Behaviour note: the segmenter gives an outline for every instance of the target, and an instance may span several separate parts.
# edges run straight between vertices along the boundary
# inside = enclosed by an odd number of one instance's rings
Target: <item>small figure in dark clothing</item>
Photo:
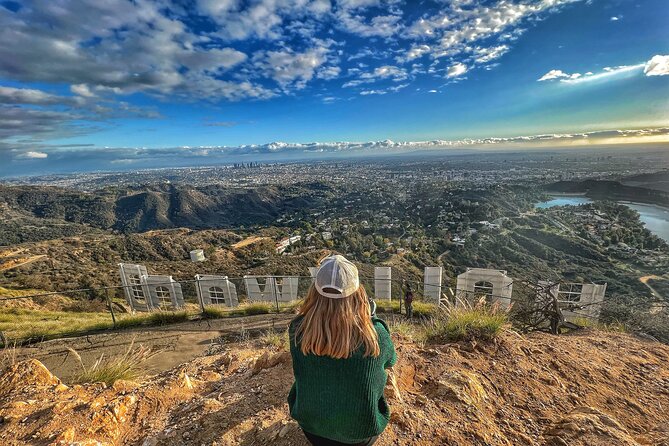
[[[413,316],[413,310],[412,305],[414,296],[413,295],[413,291],[412,293],[411,287],[408,287],[405,293],[404,300],[406,310],[406,314],[407,318],[412,318]]]

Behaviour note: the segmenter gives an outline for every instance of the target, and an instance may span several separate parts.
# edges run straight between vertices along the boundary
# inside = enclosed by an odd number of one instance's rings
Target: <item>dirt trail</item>
[[[651,292],[656,298],[661,299],[663,298],[662,294],[659,293],[653,286],[649,284],[649,280],[661,280],[662,278],[658,276],[654,275],[648,275],[639,278],[640,282],[641,282],[649,288]]]
[[[34,256],[26,257],[9,260],[0,264],[0,271],[5,271],[18,268],[38,261],[46,259],[48,257],[45,255],[36,255]]]
[[[66,381],[70,379],[72,375],[81,369],[77,361],[66,349],[71,347],[78,352],[85,364],[91,364],[102,355],[108,358],[123,354],[133,342],[161,352],[145,363],[147,374],[156,374],[167,370],[205,354],[210,347],[237,341],[252,334],[273,329],[284,329],[293,316],[282,314],[277,315],[261,315],[235,318],[195,321],[159,327],[129,330],[91,335],[75,338],[53,340],[17,349],[17,358],[22,359],[34,358],[40,361],[57,376]]]
[[[509,332],[493,343],[482,345],[460,343],[421,347],[395,336],[399,357],[396,371],[403,398],[401,402],[387,392],[392,412],[390,423],[378,442],[379,446],[399,445],[556,446],[669,445],[669,346],[642,340],[623,334],[586,331],[558,337],[540,333],[524,336]],[[160,374],[143,383],[119,382],[109,389],[100,384],[66,387],[37,362],[21,362],[0,378],[0,445],[103,445],[172,446],[183,445],[306,446],[298,427],[288,416],[286,398],[292,379],[290,355],[254,341],[213,347],[208,354]]]

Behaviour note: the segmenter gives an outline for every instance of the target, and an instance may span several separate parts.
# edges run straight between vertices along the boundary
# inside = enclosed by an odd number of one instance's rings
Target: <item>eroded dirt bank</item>
[[[576,445],[605,446],[669,445],[669,347],[620,334],[587,331],[558,337],[538,333],[523,337],[508,331],[496,343],[484,345],[458,344],[434,345],[421,348],[410,342],[396,339],[400,358],[397,369],[402,402],[388,393],[393,412],[390,424],[378,445]],[[293,378],[289,355],[251,341],[225,347],[162,373],[142,383],[118,382],[110,389],[101,384],[65,386],[37,361],[20,362],[0,378],[0,445],[98,444],[107,445],[306,445],[296,425],[288,416],[285,399]]]

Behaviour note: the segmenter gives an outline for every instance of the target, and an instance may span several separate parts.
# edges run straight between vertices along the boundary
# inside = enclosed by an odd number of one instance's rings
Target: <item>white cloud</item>
[[[18,104],[41,105],[74,105],[78,102],[75,98],[69,97],[65,97],[51,94],[40,90],[23,88],[4,87],[0,86],[0,104]]]
[[[317,76],[320,80],[321,79],[329,80],[338,78],[341,72],[341,68],[337,66],[329,66],[323,68],[318,72]]]
[[[344,88],[356,87],[364,84],[368,84],[382,81],[401,82],[408,79],[409,75],[405,69],[400,67],[389,65],[383,65],[385,66],[376,67],[372,72],[361,72],[358,70],[349,70],[349,74],[356,75],[358,77],[345,83],[341,86]],[[391,89],[384,90],[385,91],[396,91]],[[370,95],[374,93],[366,93]]]
[[[468,70],[468,68],[465,64],[458,62],[448,67],[446,76],[449,78],[455,78],[460,77],[465,74]]]
[[[405,69],[394,66],[387,65],[375,68],[373,72],[364,73],[359,77],[362,79],[386,79],[390,78],[395,81],[400,81],[405,80],[408,76]]]
[[[84,84],[74,84],[70,86],[70,91],[75,94],[83,97],[90,98],[95,97],[96,95],[90,88],[88,85]]]
[[[669,55],[656,55],[652,58],[646,63],[644,68],[644,72],[646,76],[660,76],[669,75]]]
[[[401,28],[400,21],[401,17],[396,15],[383,15],[377,16],[367,19],[362,15],[352,14],[349,11],[341,10],[337,17],[340,24],[343,29],[350,33],[356,34],[362,37],[389,37],[395,35]]]
[[[579,73],[574,73],[570,74],[566,73],[561,70],[557,70],[553,69],[555,70],[551,70],[538,79],[538,81],[546,81],[558,79],[563,79],[561,80],[570,79],[577,79],[583,76]]]
[[[429,53],[431,49],[429,45],[414,45],[406,51],[404,55],[399,56],[395,59],[399,62],[406,62],[414,60],[423,56],[424,55]]]
[[[313,78],[317,69],[327,61],[328,48],[322,46],[309,49],[303,52],[297,53],[289,49],[278,51],[269,51],[257,53],[254,57],[255,65],[264,75],[273,79],[284,88],[291,86],[299,89],[305,87],[307,82]],[[328,74],[333,73],[332,68]]]
[[[495,61],[511,49],[512,42],[530,23],[571,3],[587,0],[504,0],[493,2],[458,0],[423,2],[418,17],[411,1],[401,0],[197,0],[185,3],[162,0],[69,0],[62,2],[22,0],[16,12],[0,8],[0,78],[20,84],[63,85],[72,93],[58,94],[27,88],[0,87],[0,104],[11,105],[0,110],[0,139],[33,130],[41,136],[89,132],[104,125],[105,120],[122,116],[158,117],[156,110],[142,109],[125,102],[134,100],[120,97],[139,93],[170,101],[204,100],[213,102],[271,98],[281,94],[293,94],[317,79],[371,91],[391,93],[419,76],[458,78],[479,67],[491,69]],[[445,70],[439,59],[444,57],[456,62]],[[647,75],[659,75],[662,67],[649,68]],[[346,63],[358,59],[356,67]],[[24,127],[14,126],[23,119]]]
[[[617,16],[612,16],[610,19],[610,21],[617,21],[621,20],[623,16],[621,15]]]
[[[669,74],[669,56],[656,55],[652,59],[645,63],[630,65],[624,65],[613,67],[605,67],[599,72],[595,72],[589,71],[584,74],[578,73],[567,73],[559,69],[555,69],[551,70],[538,79],[538,81],[558,81],[570,84],[578,84],[590,82],[612,80],[624,76],[631,76],[643,71],[646,76],[659,76]]]
[[[128,163],[150,162],[155,168],[157,160],[166,159],[173,160],[177,157],[183,160],[193,157],[201,158],[205,156],[213,161],[218,158],[229,160],[232,156],[249,155],[295,153],[386,152],[404,152],[418,150],[431,150],[505,147],[578,146],[602,143],[619,143],[627,141],[638,142],[635,138],[646,137],[669,141],[669,128],[628,129],[619,129],[578,133],[528,135],[509,137],[493,137],[453,140],[403,141],[384,140],[380,141],[355,142],[345,141],[298,143],[276,142],[265,144],[235,146],[237,147],[217,146],[146,148],[85,148],[67,149],[61,152],[57,147],[46,146],[44,150],[49,150],[49,158],[71,158],[73,153],[79,153],[89,159],[95,159],[106,162],[112,160],[123,160]],[[369,95],[385,94],[380,90],[367,90],[360,94]]]
[[[497,45],[499,46],[487,47],[477,47],[474,51],[474,59],[477,64],[486,64],[490,62],[499,58],[508,52],[511,48],[507,45]]]
[[[48,154],[44,152],[30,151],[29,151],[22,154],[21,158],[32,159],[44,159],[48,157]]]

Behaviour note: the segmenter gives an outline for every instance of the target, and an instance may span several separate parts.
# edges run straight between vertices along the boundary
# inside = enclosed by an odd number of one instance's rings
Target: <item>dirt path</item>
[[[648,287],[655,297],[662,299],[663,297],[659,292],[648,283],[648,281],[652,279],[657,280],[661,279],[661,277],[654,275],[647,275],[649,276],[644,276],[639,278],[640,282],[641,282]]]
[[[218,345],[241,340],[272,329],[284,330],[293,316],[284,314],[273,314],[223,319],[194,321],[162,327],[155,327],[98,334],[79,337],[53,340],[17,349],[17,357],[21,359],[35,358],[45,364],[48,369],[66,382],[81,368],[78,362],[66,348],[72,348],[78,352],[87,366],[96,361],[100,356],[111,357],[121,355],[126,352],[132,342],[162,352],[146,362],[146,371],[148,375],[159,373],[204,354],[213,345]]]
[[[48,257],[45,255],[38,255],[29,257],[10,260],[4,263],[0,264],[0,271],[4,271],[13,269],[33,263],[37,261],[43,260]]]

